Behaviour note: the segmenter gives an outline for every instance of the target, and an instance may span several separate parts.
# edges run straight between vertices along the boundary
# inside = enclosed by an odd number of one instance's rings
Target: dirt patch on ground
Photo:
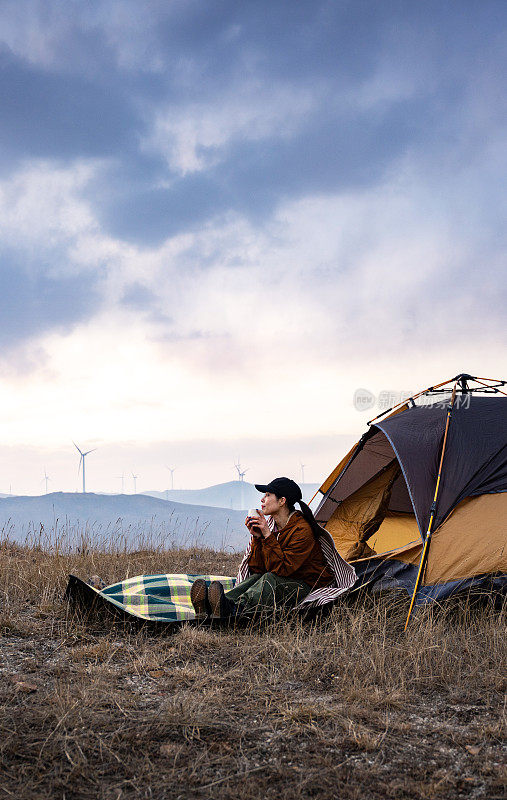
[[[72,556],[4,548],[0,552],[0,573],[3,596],[0,644],[0,796],[22,798],[175,798],[475,798],[500,799],[503,795],[505,658],[504,614],[487,606],[474,609],[460,607],[417,615],[407,635],[403,633],[404,606],[389,600],[339,606],[318,624],[284,619],[261,629],[215,630],[186,626],[170,637],[131,631],[118,624],[73,619],[61,597],[68,571],[81,575],[103,574],[108,582],[144,572],[167,571],[220,572],[233,575],[237,559],[229,555],[194,551],[114,555],[88,553]]]

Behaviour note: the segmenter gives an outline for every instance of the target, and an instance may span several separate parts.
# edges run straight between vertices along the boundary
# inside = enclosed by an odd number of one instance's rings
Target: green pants
[[[285,577],[281,577],[270,572],[262,574],[255,574],[238,584],[232,589],[225,592],[226,597],[240,606],[242,611],[247,613],[264,612],[272,613],[278,607],[293,608],[309,594],[310,588],[306,583]]]

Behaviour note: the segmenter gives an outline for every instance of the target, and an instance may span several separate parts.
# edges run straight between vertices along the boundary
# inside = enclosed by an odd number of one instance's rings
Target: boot
[[[208,598],[211,611],[211,617],[215,619],[225,619],[238,615],[239,609],[237,605],[226,597],[223,586],[219,581],[215,581],[210,584],[208,592]]]
[[[211,611],[208,600],[208,591],[205,579],[196,579],[191,586],[190,597],[197,619],[203,619],[210,615]]]

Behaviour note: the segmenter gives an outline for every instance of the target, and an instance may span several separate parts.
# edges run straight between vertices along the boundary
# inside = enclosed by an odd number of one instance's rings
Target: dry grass
[[[417,614],[407,634],[402,633],[406,604],[392,598],[340,605],[321,621],[281,620],[260,629],[223,631],[186,626],[173,636],[155,636],[102,622],[84,623],[72,617],[61,597],[70,571],[85,578],[97,572],[109,583],[142,572],[235,573],[238,556],[201,550],[160,550],[98,552],[84,546],[79,553],[4,545],[0,550],[0,668],[0,796],[22,798],[195,798],[485,798],[502,798],[502,776],[505,655],[505,616],[487,606],[472,609],[457,605]]]

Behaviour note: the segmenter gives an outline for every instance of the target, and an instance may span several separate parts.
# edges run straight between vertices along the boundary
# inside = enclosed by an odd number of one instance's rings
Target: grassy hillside
[[[373,602],[340,603],[326,619],[316,624],[285,618],[262,629],[216,630],[187,626],[171,637],[132,632],[117,623],[73,619],[61,597],[70,571],[85,578],[97,572],[108,582],[145,572],[196,572],[235,573],[238,556],[207,550],[81,552],[69,555],[5,543],[0,549],[0,767],[2,795],[19,799],[49,797],[68,800],[142,798],[219,798],[226,800],[272,798],[357,798],[500,798],[505,680],[505,616],[489,607],[471,609],[455,604],[417,614],[407,634],[402,633],[407,603],[387,598]]]
[[[57,492],[39,496],[21,496],[0,498],[0,531],[14,542],[23,543],[29,534],[31,540],[38,537],[42,526],[45,538],[79,540],[84,536],[95,543],[109,546],[121,537],[133,547],[136,540],[145,537],[158,538],[168,546],[191,546],[197,543],[202,547],[238,549],[245,546],[248,539],[248,533],[244,525],[245,513],[228,509],[168,502],[141,494],[131,495],[102,495],[91,493],[70,493]]]
[[[231,509],[238,509],[247,510],[252,507],[258,507],[262,495],[256,490],[254,485],[245,481],[230,481],[201,489],[169,490],[163,492],[151,491],[144,492],[146,495],[179,503],[203,505]],[[319,488],[319,484],[302,484],[303,499],[308,502]]]

